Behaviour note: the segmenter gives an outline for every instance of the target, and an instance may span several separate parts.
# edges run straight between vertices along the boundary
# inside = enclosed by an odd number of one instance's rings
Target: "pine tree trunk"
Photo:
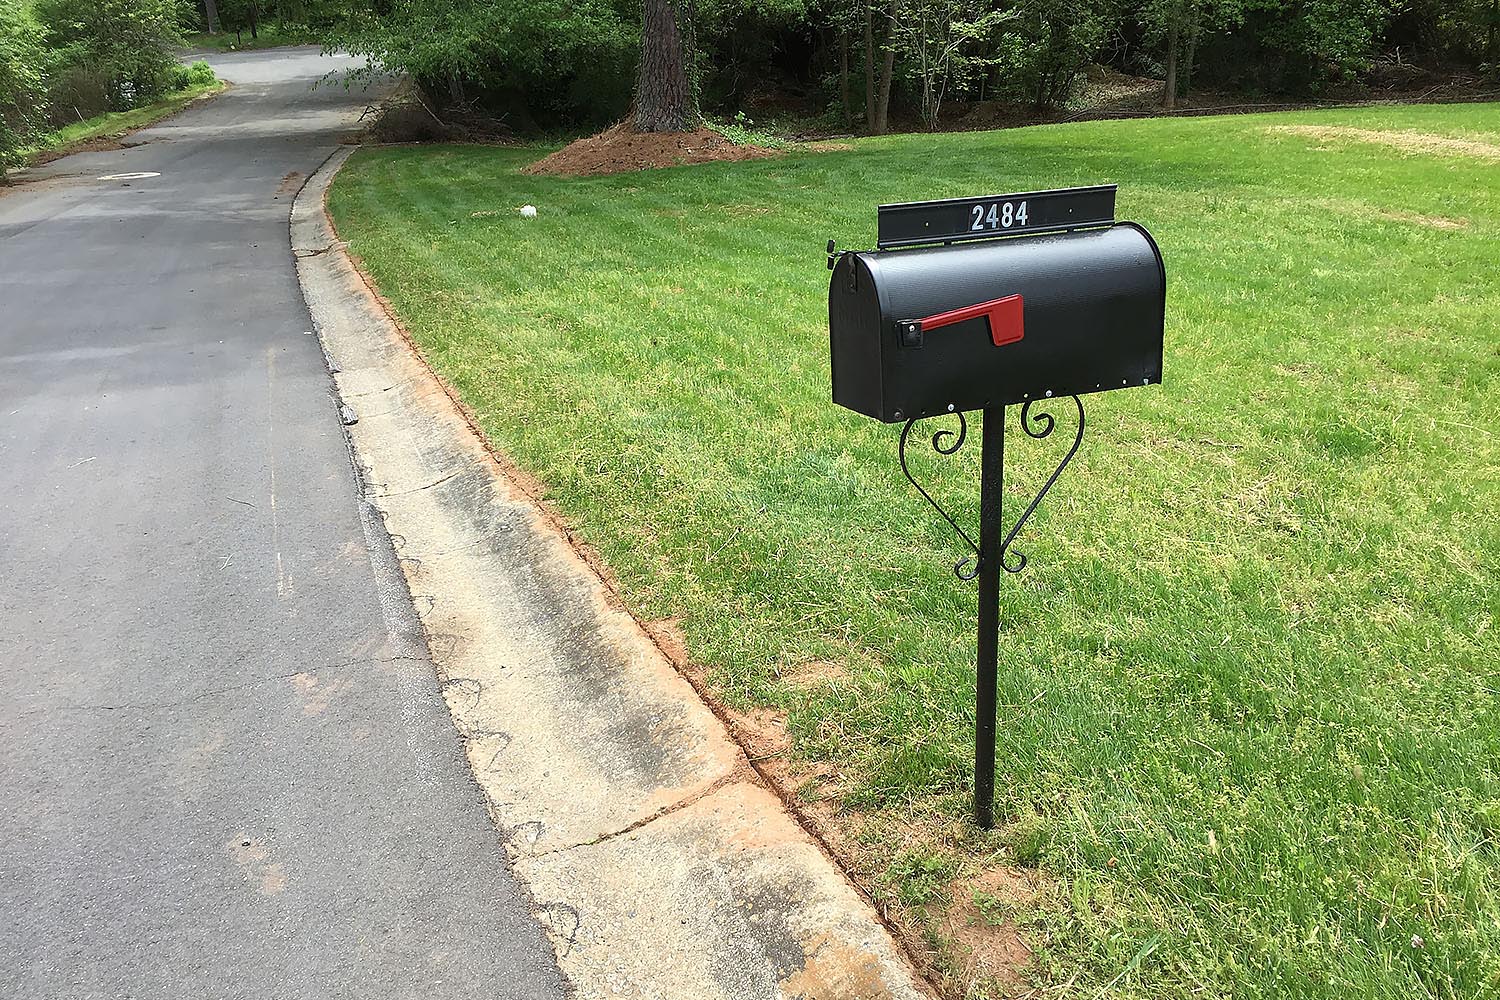
[[[684,22],[685,3],[672,0],[644,0],[642,50],[634,119],[636,128],[644,132],[682,132],[698,128],[700,118],[688,70],[687,26]]]
[[[848,27],[840,27],[839,74],[841,107],[844,121],[847,123],[852,118],[850,87]]]
[[[1195,61],[1196,47],[1201,31],[1200,27],[1195,24],[1190,31],[1179,69],[1180,85],[1179,96],[1186,99],[1190,92]]]
[[[889,128],[888,115],[893,79],[893,70],[895,54],[893,48],[887,48],[884,54],[884,59],[876,108],[876,122],[873,130],[875,134],[880,135],[886,134]]]
[[[1497,31],[1497,25],[1500,25],[1500,0],[1496,0],[1491,4],[1486,46],[1486,61],[1493,63],[1500,58],[1500,37],[1500,31]]]
[[[876,124],[876,81],[874,55],[873,13],[867,4],[864,13],[865,110],[866,125],[867,131],[874,133]]]
[[[888,113],[893,80],[895,53],[892,37],[900,0],[891,0],[889,20],[886,33],[887,44],[885,50],[876,108],[875,125],[873,129],[874,134],[882,135],[888,132]]]
[[[220,29],[220,25],[216,0],[203,0],[204,17],[205,21],[206,31],[212,34],[217,34]]]
[[[250,28],[252,39],[258,39],[258,4],[255,0],[251,0],[248,10],[249,14]]]
[[[1163,109],[1169,111],[1174,109],[1176,100],[1179,29],[1178,22],[1174,19],[1168,32],[1166,57],[1165,80],[1162,105]]]

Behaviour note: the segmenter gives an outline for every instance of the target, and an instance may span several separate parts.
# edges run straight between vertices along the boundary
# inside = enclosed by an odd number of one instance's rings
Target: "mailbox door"
[[[1161,377],[1165,294],[1164,265],[1153,241],[1143,228],[1126,222],[1110,228],[943,247],[849,255],[836,267],[830,294],[830,326],[834,342],[834,397],[837,402],[889,422],[947,412],[1159,382]],[[903,345],[900,322],[929,318],[1019,295],[1020,328],[993,332],[990,318],[980,316],[922,332],[920,346]]]

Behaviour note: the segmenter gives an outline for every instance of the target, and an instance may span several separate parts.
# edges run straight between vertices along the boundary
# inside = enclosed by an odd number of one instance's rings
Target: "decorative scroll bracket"
[[[998,566],[1012,575],[1021,572],[1029,562],[1027,556],[1012,544],[1081,446],[1086,422],[1084,407],[1078,395],[1052,399],[1033,399],[1023,403],[1020,413],[1020,428],[1032,439],[1040,440],[1048,438],[1056,428],[1057,422],[1053,414],[1039,411],[1033,414],[1033,408],[1071,400],[1077,412],[1077,427],[1072,444],[1019,517],[1004,535],[999,547]],[[973,552],[954,564],[954,573],[960,580],[971,581],[978,577],[983,568],[980,544],[958,522],[916,479],[909,466],[906,452],[911,431],[921,417],[907,420],[900,435],[898,456],[903,474],[917,491],[966,543]],[[956,454],[967,442],[968,424],[964,412],[957,412],[958,430],[942,429],[933,434],[930,444],[937,453],[946,456]],[[1003,450],[1004,408],[997,424],[1001,429],[1000,440],[993,444]],[[990,447],[990,442],[981,441],[981,448]]]
[[[994,789],[997,713],[999,586],[1000,570],[1017,574],[1027,566],[1027,557],[1012,544],[1078,450],[1084,434],[1085,416],[1079,396],[1027,400],[1021,407],[1020,427],[1031,439],[1046,439],[1058,426],[1052,413],[1032,411],[1070,398],[1077,410],[1077,430],[1071,446],[1011,528],[1004,535],[1003,494],[1004,434],[1006,413],[1003,405],[983,410],[983,437],[981,443],[980,529],[977,543],[913,476],[907,462],[906,447],[916,419],[908,420],[901,434],[898,450],[902,471],[915,488],[974,551],[954,565],[955,574],[964,581],[977,580],[978,604],[976,699],[975,809],[977,824],[986,829],[994,827]],[[957,412],[958,430],[940,430],[931,438],[934,450],[944,456],[956,454],[967,440],[968,422],[963,412]]]

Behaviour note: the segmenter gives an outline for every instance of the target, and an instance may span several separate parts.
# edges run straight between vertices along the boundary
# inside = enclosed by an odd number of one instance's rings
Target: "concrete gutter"
[[[383,516],[420,615],[449,708],[516,874],[530,887],[538,915],[578,996],[698,1000],[772,998],[834,1000],[919,1000],[929,994],[874,911],[754,771],[742,749],[632,616],[611,602],[608,589],[555,525],[509,477],[345,255],[324,209],[327,188],[353,148],[334,154],[301,190],[292,212],[292,241],[301,285],[330,364],[367,500]]]

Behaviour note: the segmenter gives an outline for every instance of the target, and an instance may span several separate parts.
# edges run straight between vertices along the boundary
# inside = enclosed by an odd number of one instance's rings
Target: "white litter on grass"
[[[537,215],[537,210],[535,206],[527,204],[521,207],[519,211],[521,216],[524,218],[535,218]]]

